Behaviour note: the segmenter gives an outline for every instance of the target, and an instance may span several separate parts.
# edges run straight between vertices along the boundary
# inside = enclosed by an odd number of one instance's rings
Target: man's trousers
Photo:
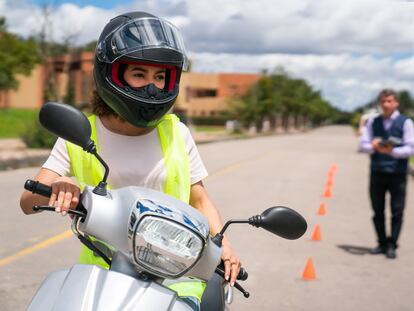
[[[378,239],[379,245],[386,248],[388,242],[392,243],[396,248],[403,221],[403,213],[405,205],[407,174],[405,173],[394,173],[372,172],[371,170],[370,185],[370,194],[372,206],[374,213],[373,220]],[[385,197],[387,192],[389,192],[391,197],[391,236],[387,238],[385,226]]]

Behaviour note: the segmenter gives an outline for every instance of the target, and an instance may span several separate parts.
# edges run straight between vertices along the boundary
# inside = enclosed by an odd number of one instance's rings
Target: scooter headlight
[[[157,275],[164,277],[179,277],[191,268],[198,261],[203,249],[204,243],[201,237],[191,230],[180,224],[170,220],[154,216],[144,216],[136,227],[133,242],[133,249],[134,259],[137,265],[141,266]]]

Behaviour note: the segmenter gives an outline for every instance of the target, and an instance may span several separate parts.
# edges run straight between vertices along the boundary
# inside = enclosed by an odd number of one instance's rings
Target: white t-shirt
[[[96,119],[96,133],[99,144],[99,154],[110,167],[108,181],[112,188],[119,188],[127,186],[140,186],[162,191],[164,187],[166,174],[163,155],[158,133],[156,129],[147,134],[139,136],[129,136],[117,134],[106,129],[98,117]],[[190,173],[190,179],[192,185],[208,176],[208,173],[202,161],[194,141],[189,130],[181,121],[179,125],[189,155]],[[71,164],[65,141],[59,137],[56,143],[43,167],[53,171],[62,176],[72,176]]]

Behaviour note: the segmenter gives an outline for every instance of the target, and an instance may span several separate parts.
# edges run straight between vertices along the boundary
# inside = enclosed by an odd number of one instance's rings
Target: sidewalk
[[[50,151],[46,149],[27,149],[25,143],[19,139],[0,139],[0,170],[7,170],[20,168],[25,167],[34,166],[38,166],[42,164],[46,159]]]

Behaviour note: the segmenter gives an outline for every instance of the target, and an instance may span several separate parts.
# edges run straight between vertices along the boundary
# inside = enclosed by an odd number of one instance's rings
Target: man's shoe
[[[378,247],[370,249],[370,254],[374,255],[381,254],[385,254],[386,252],[386,251],[385,247],[381,246],[378,246]]]
[[[386,257],[389,259],[395,259],[396,257],[396,251],[394,246],[392,245],[391,245],[387,247],[386,253]]]

